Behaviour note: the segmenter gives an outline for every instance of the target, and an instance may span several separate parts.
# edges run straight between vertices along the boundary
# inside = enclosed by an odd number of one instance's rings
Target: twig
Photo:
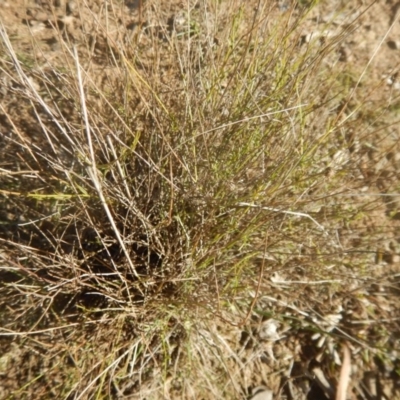
[[[343,350],[344,356],[341,370],[340,375],[339,382],[336,394],[336,400],[346,400],[346,396],[347,390],[349,384],[351,371],[351,358],[350,351],[347,345],[345,344],[344,343]]]
[[[97,173],[96,163],[93,146],[91,138],[91,129],[89,124],[83,85],[81,73],[81,68],[76,47],[74,47],[74,56],[76,64],[79,88],[81,99],[81,103],[88,143],[90,155],[90,165],[87,166],[88,173],[94,185],[104,209],[106,213],[118,241],[126,258],[132,272],[139,281],[142,281],[135,268],[119,231],[112,215],[102,190],[102,186]]]
[[[237,203],[237,207],[241,207],[258,208],[264,210],[290,215],[308,218],[309,219],[317,225],[319,229],[325,232],[326,232],[325,228],[320,224],[312,217],[306,213],[283,210],[270,207],[263,206],[255,204],[243,202]]]

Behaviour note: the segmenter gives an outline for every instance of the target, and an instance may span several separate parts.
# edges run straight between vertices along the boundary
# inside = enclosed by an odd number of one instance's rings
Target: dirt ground
[[[368,132],[360,131],[349,123],[346,128],[355,141],[371,148],[366,155],[354,161],[363,179],[360,192],[370,197],[374,207],[368,218],[353,226],[353,238],[346,234],[343,240],[354,242],[354,248],[363,246],[363,232],[382,232],[371,251],[371,273],[377,281],[375,290],[368,289],[370,302],[378,305],[382,313],[375,318],[399,318],[400,306],[396,309],[386,304],[387,289],[381,289],[387,284],[398,297],[400,270],[400,127],[398,123],[400,106],[400,2],[395,0],[377,1],[368,6],[368,1],[335,1],[321,1],[304,22],[302,40],[304,45],[313,40],[319,40],[324,47],[324,38],[334,36],[349,25],[347,36],[338,49],[335,63],[341,63],[351,85],[355,85],[360,76],[368,76],[369,100],[372,106],[385,100],[391,107],[389,114],[384,115],[392,121],[379,121],[379,115],[370,115],[377,123],[393,124],[371,138]],[[129,42],[133,32],[144,27],[155,30],[161,39],[168,36],[172,26],[184,21],[184,13],[187,8],[186,1],[146,1],[141,8],[138,0],[111,3],[91,0],[83,8],[81,0],[0,0],[0,21],[5,27],[16,49],[22,54],[31,52],[32,43],[36,51],[26,63],[36,62],[43,70],[63,62],[65,48],[60,45],[60,38],[85,49],[82,54],[90,59],[91,67],[98,72],[96,78],[99,82],[112,86],[113,68],[109,60],[112,56],[112,49]],[[326,399],[320,385],[305,377],[304,365],[308,365],[307,374],[324,374],[315,360],[324,358],[311,343],[304,343],[301,336],[271,342],[267,342],[275,328],[257,321],[251,330],[216,325],[213,329],[225,333],[232,349],[236,349],[243,361],[261,353],[264,362],[259,371],[247,370],[249,387],[267,383],[279,398],[305,399],[303,387],[311,384],[314,388],[308,392],[307,399]],[[399,379],[400,357],[399,332],[391,334],[393,352],[388,355],[394,366],[389,368],[380,360],[367,361],[361,360],[355,361],[354,374],[357,378],[352,381],[352,399],[384,400],[400,399],[400,383]],[[11,394],[19,385],[20,372],[27,357],[23,348],[10,344],[7,338],[0,338],[0,398],[15,398]],[[0,98],[3,105],[15,117],[22,113],[17,104],[7,97],[9,78],[0,73]],[[276,371],[287,370],[291,361],[285,353],[302,352],[302,360],[292,363],[292,380],[280,376]],[[283,274],[271,281],[278,289],[282,280],[287,283],[282,286],[282,303],[288,303],[293,295],[287,295],[284,290],[291,278]],[[168,82],[168,59],[157,60],[160,71]],[[287,1],[276,1],[276,13],[283,13],[290,7]],[[356,314],[359,310],[356,303],[338,305],[338,314],[343,306]],[[165,24],[155,26],[151,19],[156,9]],[[149,65],[155,62],[157,55],[148,48]],[[6,129],[3,116],[0,111],[0,130]],[[351,106],[356,110],[358,99],[353,98]],[[266,297],[264,304],[266,311],[271,305]],[[358,320],[369,319],[369,315],[359,315]],[[284,327],[280,326],[279,335],[285,336]],[[355,19],[357,27],[354,31],[350,25]],[[141,45],[146,48],[145,33]],[[105,15],[110,23],[104,26]],[[333,63],[332,58],[327,58],[326,63]],[[194,11],[196,2],[191,1]]]

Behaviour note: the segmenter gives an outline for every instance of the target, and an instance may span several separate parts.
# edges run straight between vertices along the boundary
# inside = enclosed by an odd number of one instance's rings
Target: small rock
[[[35,21],[31,21],[30,26],[31,24],[31,31],[33,35],[34,35],[46,29],[46,25],[45,27],[44,23],[34,20]]]
[[[75,1],[73,0],[71,0],[67,2],[66,8],[67,14],[71,14],[77,9],[77,5]]]
[[[280,325],[281,324],[277,321],[273,319],[269,319],[263,323],[259,331],[259,336],[261,340],[270,340],[275,341],[280,339],[280,335],[278,334],[277,330]]]
[[[263,386],[261,386],[254,388],[252,391],[252,395],[251,400],[273,400],[273,392],[267,388]]]
[[[49,16],[46,12],[40,11],[37,11],[33,17],[34,20],[41,22],[47,22],[49,20]]]
[[[400,48],[400,41],[396,40],[389,40],[387,43],[388,47],[393,50],[399,50]]]
[[[186,20],[185,16],[183,15],[176,15],[174,18],[174,23],[175,27],[181,27],[185,24]]]
[[[60,21],[62,21],[62,22],[65,26],[69,26],[73,24],[74,20],[74,17],[72,16],[65,16],[61,18],[60,17]]]

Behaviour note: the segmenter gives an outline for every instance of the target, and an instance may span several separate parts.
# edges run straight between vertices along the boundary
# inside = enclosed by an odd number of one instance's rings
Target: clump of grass
[[[360,274],[368,259],[359,253],[357,262],[337,234],[372,206],[362,200],[351,203],[341,196],[362,186],[357,172],[358,158],[349,166],[350,149],[355,140],[343,133],[343,104],[349,104],[349,92],[335,86],[335,77],[344,74],[333,61],[340,34],[322,47],[320,41],[302,44],[301,25],[311,7],[298,5],[284,13],[260,4],[256,13],[249,5],[205,3],[195,9],[190,2],[182,17],[138,28],[122,42],[107,29],[114,23],[108,12],[92,19],[105,46],[96,62],[93,45],[71,46],[63,40],[64,64],[23,65],[3,26],[1,71],[9,83],[6,103],[2,106],[2,143],[7,152],[2,168],[2,214],[1,239],[4,257],[1,319],[3,343],[9,353],[19,348],[14,363],[28,365],[20,381],[11,382],[7,394],[19,398],[76,398],[178,398],[236,396],[252,383],[247,375],[237,381],[245,368],[259,374],[260,361],[246,367],[240,359],[239,341],[226,342],[224,334],[239,335],[272,305],[263,297],[282,291],[270,282],[272,274],[284,274],[287,281],[324,281],[322,285],[290,287],[283,300],[272,306],[275,319],[294,310],[312,310],[323,315],[334,310],[343,285]],[[148,19],[164,17],[150,3],[144,12]],[[310,326],[303,321],[294,331]],[[333,303],[321,304],[321,296]],[[6,368],[15,368],[10,360]]]

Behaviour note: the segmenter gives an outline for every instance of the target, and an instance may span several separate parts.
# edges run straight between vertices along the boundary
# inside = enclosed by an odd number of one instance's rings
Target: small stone
[[[273,400],[273,392],[267,388],[263,386],[261,386],[254,388],[252,391],[252,395],[251,400]]]
[[[184,15],[178,15],[174,17],[174,23],[175,27],[180,27],[184,25],[186,21],[186,17],[185,19]]]
[[[31,21],[31,31],[33,35],[34,35],[46,29],[46,25],[45,27],[44,23],[37,21]]]
[[[47,22],[49,20],[49,16],[46,12],[40,11],[38,11],[33,17],[34,20],[41,22]]]
[[[280,325],[281,324],[277,321],[273,319],[269,319],[263,323],[259,331],[259,336],[261,340],[270,340],[275,341],[280,339],[280,335],[278,334],[277,330]]]
[[[60,21],[62,21],[62,22],[65,26],[69,26],[73,24],[74,18],[73,16],[65,16],[61,18],[60,17]]]
[[[75,1],[73,0],[69,0],[71,1],[68,1],[66,6],[67,14],[71,14],[77,9],[77,5]]]
[[[393,50],[399,50],[400,48],[400,41],[394,40],[389,40],[387,43],[388,47]]]

